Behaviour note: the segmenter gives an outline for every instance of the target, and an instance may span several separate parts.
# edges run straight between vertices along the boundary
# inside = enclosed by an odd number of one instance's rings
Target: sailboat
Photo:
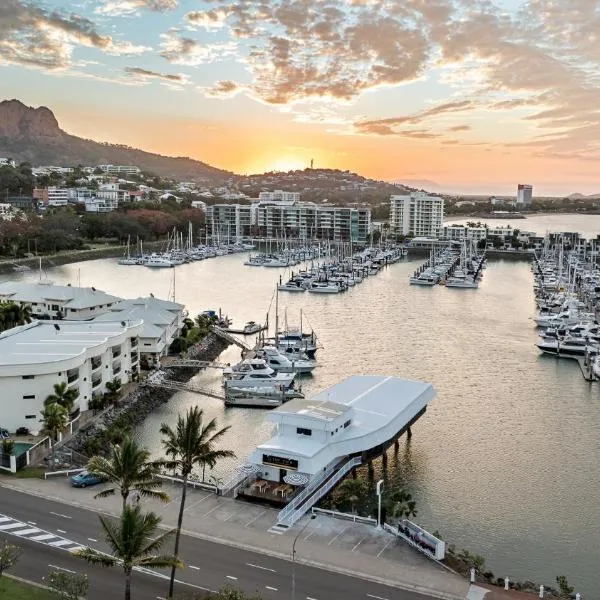
[[[123,265],[135,265],[139,264],[139,260],[136,258],[130,256],[130,236],[128,236],[126,248],[126,252],[122,258],[118,260],[118,264]]]

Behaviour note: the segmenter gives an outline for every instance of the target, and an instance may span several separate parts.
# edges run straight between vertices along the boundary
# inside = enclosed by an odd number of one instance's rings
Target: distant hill
[[[397,183],[405,186],[417,189],[422,189],[432,191],[442,191],[442,186],[434,181],[425,179],[423,180],[418,180],[406,179],[404,180],[394,180],[393,183]]]
[[[595,200],[600,199],[600,193],[586,195],[579,193],[573,193],[568,196],[568,199],[573,200]]]
[[[107,164],[134,165],[161,176],[184,180],[215,182],[224,181],[234,174],[187,157],[169,157],[125,146],[97,142],[68,134],[61,129],[52,111],[44,106],[37,108],[28,107],[18,100],[0,101],[0,157],[9,157],[18,162],[28,161],[34,165],[76,165],[81,164],[88,166]]]

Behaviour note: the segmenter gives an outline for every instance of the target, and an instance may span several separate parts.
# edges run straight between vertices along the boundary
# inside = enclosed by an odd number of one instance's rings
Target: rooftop
[[[319,420],[330,421],[335,419],[351,409],[348,406],[325,400],[294,399],[276,408],[274,412],[288,414],[297,414]]]
[[[141,325],[140,321],[123,326],[120,321],[103,322],[87,321],[35,321],[29,324],[14,328],[0,333],[0,367],[57,362],[80,355],[89,348],[102,345],[109,340],[125,332],[131,327]]]
[[[32,283],[11,281],[0,283],[0,299],[38,303],[51,301],[64,302],[66,308],[81,309],[106,304],[113,304],[121,299],[94,288],[75,287],[68,285],[56,285],[46,279]]]

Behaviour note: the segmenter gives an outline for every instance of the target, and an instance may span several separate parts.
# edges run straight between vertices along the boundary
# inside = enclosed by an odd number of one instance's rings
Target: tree
[[[347,478],[341,484],[338,489],[338,493],[340,494],[342,502],[350,502],[352,512],[355,513],[355,504],[367,493],[367,485],[361,479]]]
[[[561,575],[556,577],[556,581],[560,590],[561,598],[569,599],[572,598],[574,591],[574,587],[570,586],[567,579],[565,575]]]
[[[16,564],[22,552],[22,549],[16,545],[10,544],[5,540],[0,540],[0,576],[1,578],[5,570],[7,570]]]
[[[417,514],[416,503],[412,498],[411,494],[405,490],[401,489],[399,490],[394,490],[390,495],[388,499],[389,507],[389,511],[392,517],[399,520],[406,518],[415,517]]]
[[[161,520],[155,513],[142,513],[139,507],[132,508],[126,505],[119,521],[110,520],[104,517],[99,517],[102,527],[106,535],[106,540],[112,552],[112,556],[89,548],[85,548],[75,551],[74,554],[93,564],[109,567],[121,565],[125,576],[125,600],[131,600],[131,583],[133,567],[160,568],[172,567],[181,569],[183,565],[175,556],[156,554],[175,530],[171,530],[153,540]]]
[[[46,579],[46,583],[52,590],[57,598],[61,600],[79,600],[86,597],[89,587],[88,575],[75,573],[70,573],[62,571],[52,571]]]
[[[216,464],[218,459],[236,456],[231,450],[215,450],[215,443],[228,431],[229,427],[218,429],[216,419],[213,419],[203,427],[203,411],[196,406],[188,410],[185,418],[179,415],[175,431],[165,423],[161,424],[160,433],[166,437],[162,441],[168,459],[166,463],[168,468],[175,469],[179,471],[183,480],[182,493],[175,539],[174,557],[178,558],[180,537],[185,506],[188,479],[194,467],[198,465]],[[172,598],[175,574],[175,567],[172,567],[168,598]]]
[[[43,429],[52,441],[52,462],[55,463],[55,442],[58,436],[59,432],[63,431],[67,426],[68,422],[68,414],[64,407],[54,402],[47,405],[41,413],[43,421]]]
[[[131,492],[136,491],[143,497],[155,498],[165,502],[170,501],[167,493],[158,489],[163,484],[156,477],[162,466],[162,461],[150,461],[150,454],[147,449],[140,447],[130,435],[126,435],[120,445],[113,445],[111,455],[109,459],[99,456],[92,457],[86,467],[89,472],[96,474],[115,486],[96,494],[95,498],[102,498],[114,495],[118,489],[122,497],[122,506],[124,511],[127,505],[127,498]]]
[[[48,396],[45,401],[45,407],[55,403],[64,408],[67,413],[71,413],[76,399],[77,399],[78,393],[75,389],[67,388],[67,382],[61,382],[54,385],[54,393]]]
[[[108,401],[113,402],[111,403],[117,404],[120,389],[121,389],[122,385],[121,381],[117,378],[112,381],[106,383],[106,389],[108,390],[107,397]]]

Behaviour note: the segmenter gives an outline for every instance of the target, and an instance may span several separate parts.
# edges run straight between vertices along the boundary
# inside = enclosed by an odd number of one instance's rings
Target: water
[[[352,374],[388,374],[432,382],[439,393],[422,419],[415,425],[410,445],[403,438],[397,458],[390,454],[389,475],[407,487],[418,502],[418,521],[431,531],[438,529],[447,541],[485,556],[495,575],[552,584],[556,575],[566,574],[579,591],[591,597],[600,556],[600,504],[596,499],[600,469],[600,403],[598,384],[585,383],[575,362],[540,356],[535,344],[532,274],[528,262],[491,261],[478,290],[410,287],[408,277],[420,261],[407,260],[392,266],[339,296],[280,293],[280,314],[297,324],[300,307],[324,347],[317,354],[321,366],[303,384],[307,394],[331,385]],[[202,310],[222,308],[237,324],[265,318],[280,269],[244,267],[242,255],[231,255],[175,268],[178,301],[185,303],[192,315]],[[269,436],[271,426],[262,410],[224,408],[220,401],[181,392],[149,417],[138,433],[155,454],[161,451],[157,430],[162,421],[174,425],[178,413],[198,402],[208,418],[216,417],[222,426],[231,425],[223,445],[236,451],[238,458],[218,466],[216,476],[226,479],[258,443]],[[168,297],[174,271],[118,266],[113,258],[57,267],[49,275],[56,283],[81,282],[127,298],[153,292],[157,297]],[[203,386],[219,386],[219,372],[210,370],[196,376]],[[221,358],[231,362],[239,357],[239,350],[232,347]]]

